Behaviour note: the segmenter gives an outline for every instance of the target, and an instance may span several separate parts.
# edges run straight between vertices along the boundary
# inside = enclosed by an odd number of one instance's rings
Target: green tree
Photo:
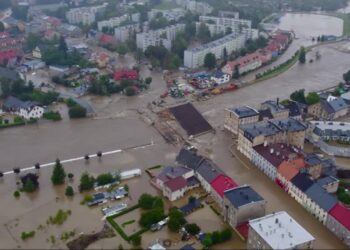
[[[154,201],[154,197],[153,196],[146,193],[143,194],[139,197],[138,204],[141,208],[145,209],[149,209],[153,208]]]
[[[350,70],[348,71],[347,72],[343,74],[343,78],[346,83],[350,82]]]
[[[210,70],[214,68],[215,68],[216,64],[216,59],[215,54],[211,53],[207,53],[205,56],[204,61],[204,66],[208,68]]]
[[[294,101],[306,104],[305,94],[305,90],[304,89],[300,89],[300,90],[295,91],[290,95],[290,99]]]
[[[231,239],[232,237],[232,230],[229,228],[225,228],[227,229],[223,229],[221,232],[221,242],[223,242]]]
[[[170,209],[169,215],[168,228],[172,231],[177,232],[186,222],[183,215],[178,209],[174,208]]]
[[[239,66],[237,65],[235,65],[233,73],[232,78],[237,79],[240,77]]]
[[[211,38],[211,35],[209,29],[205,23],[201,23],[199,26],[197,34],[197,37],[204,43],[209,42]]]
[[[134,96],[136,93],[135,87],[131,86],[128,86],[125,90],[125,94],[128,96]]]
[[[186,224],[185,228],[188,233],[192,235],[196,235],[200,232],[200,228],[197,224],[193,223],[191,224]]]
[[[65,195],[70,197],[74,196],[74,191],[72,186],[67,186],[67,187],[65,191]]]
[[[77,106],[74,106],[70,108],[68,114],[69,112],[69,117],[72,118],[82,118],[86,117],[87,113],[85,108],[79,105],[75,105]]]
[[[25,182],[23,187],[23,191],[28,192],[26,193],[31,193],[37,190],[38,186],[36,186],[30,178],[27,178]]]
[[[40,35],[35,33],[29,33],[26,39],[26,46],[31,50],[33,50],[36,46],[42,42],[42,39]]]
[[[123,43],[122,43],[118,45],[116,50],[117,52],[120,56],[124,56],[128,51],[128,50],[127,46]]]
[[[124,190],[127,192],[129,192],[129,187],[126,183],[124,186]]]
[[[149,210],[141,214],[141,219],[140,217],[139,223],[140,225],[146,228],[150,228],[152,224],[156,223],[160,221],[165,218],[164,211],[162,208],[155,208],[150,210]]]
[[[8,97],[11,93],[11,85],[9,81],[1,81],[1,92],[2,92],[1,96],[4,97]]]
[[[64,183],[66,175],[65,171],[62,165],[59,160],[60,159],[57,159],[53,171],[51,178],[52,183],[55,185],[60,185]]]
[[[88,175],[88,173],[83,173],[80,179],[80,183],[79,188],[80,191],[90,190],[93,189],[95,182],[95,181],[94,177]]]
[[[217,244],[221,242],[221,235],[219,231],[214,231],[212,234],[212,242],[213,244]]]
[[[303,64],[306,62],[306,52],[304,47],[301,47],[299,53],[299,62]]]
[[[105,173],[107,174],[100,174],[96,179],[96,180],[99,186],[100,185],[104,185],[109,184],[115,181],[116,179],[109,173]]]
[[[319,102],[320,101],[320,97],[319,96],[316,92],[310,92],[306,97],[306,103],[309,105],[315,104]]]
[[[206,234],[202,242],[203,245],[207,248],[211,246],[212,244],[213,246],[212,235],[208,233],[209,234]]]
[[[226,47],[224,47],[223,52],[223,58],[225,62],[227,61],[228,57],[228,55]]]
[[[141,244],[142,240],[142,236],[138,234],[134,236],[131,238],[131,241],[134,246],[139,246]]]
[[[14,195],[15,198],[19,198],[20,196],[20,192],[17,190],[16,190],[13,195]]]
[[[0,32],[3,32],[5,30],[5,26],[4,26],[3,22],[0,22]]]
[[[145,79],[145,83],[148,85],[151,84],[152,80],[152,77],[148,77]]]
[[[60,36],[59,43],[59,51],[65,53],[63,54],[67,54],[68,50],[68,48],[65,40],[63,36]]]

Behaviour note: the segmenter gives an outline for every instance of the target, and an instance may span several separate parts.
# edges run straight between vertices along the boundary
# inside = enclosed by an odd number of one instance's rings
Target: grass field
[[[343,26],[343,35],[345,36],[349,36],[350,34],[350,14],[338,13],[328,13],[328,15],[340,18],[341,19],[344,21]]]

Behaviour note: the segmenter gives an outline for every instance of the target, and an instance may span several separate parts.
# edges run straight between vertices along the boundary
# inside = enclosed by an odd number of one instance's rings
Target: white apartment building
[[[97,23],[98,30],[101,31],[102,31],[103,27],[112,28],[119,26],[121,23],[126,21],[129,20],[129,16],[125,14],[125,15],[120,16],[118,17],[114,17],[108,20],[104,20]]]
[[[236,34],[242,33],[244,29],[251,29],[251,21],[249,20],[233,18],[224,17],[206,16],[200,16],[199,18],[199,22],[209,23],[213,24],[217,26],[231,27],[233,33]]]
[[[115,38],[119,41],[124,42],[129,39],[131,35],[135,32],[139,32],[140,30],[140,25],[138,24],[129,24],[131,25],[121,26],[114,29],[114,34]]]
[[[114,17],[108,20],[104,20],[97,23],[98,30],[101,31],[102,31],[103,27],[113,28],[116,27],[120,26],[123,22],[127,21],[131,21],[137,23],[139,22],[140,18],[140,13],[134,13],[136,14],[128,15],[126,14],[118,17]]]
[[[163,17],[167,19],[169,21],[177,21],[182,17],[185,15],[185,11],[181,8],[176,8],[174,9],[167,10],[153,9],[148,12],[148,20],[150,20],[156,17],[158,13],[161,13]]]
[[[213,11],[213,7],[207,3],[194,0],[176,0],[176,3],[181,6],[185,8],[186,10],[190,10],[192,12],[206,15],[207,14],[211,13]]]
[[[190,49],[185,50],[184,55],[184,66],[191,68],[195,68],[199,67],[203,65],[205,56],[209,53],[213,53],[216,57],[216,59],[221,59],[223,56],[224,47],[229,55],[233,51],[243,48],[245,44],[246,39],[244,34],[237,35],[235,34],[230,34],[212,42]]]
[[[155,30],[151,30],[147,32],[138,33],[136,36],[136,40],[137,48],[141,49],[144,51],[150,46],[156,46],[163,45],[166,49],[171,49],[171,45],[173,40],[174,40],[177,33],[184,30],[185,26],[185,24],[177,24],[175,25],[168,26],[166,27],[161,29]]]
[[[95,22],[96,16],[96,14],[105,11],[107,4],[103,4],[103,5],[87,7],[77,8],[71,9],[66,13],[66,17],[69,23],[72,24],[78,24],[89,25]]]
[[[247,245],[247,249],[312,249],[315,240],[313,236],[307,231],[296,221],[286,212],[281,211],[266,216],[249,221],[249,228]]]

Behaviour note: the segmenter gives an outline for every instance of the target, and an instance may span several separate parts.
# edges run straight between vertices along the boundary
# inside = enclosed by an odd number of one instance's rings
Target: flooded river
[[[0,130],[0,171],[6,171],[18,167],[28,167],[37,162],[44,163],[53,161],[57,158],[64,159],[93,153],[135,146],[154,142],[156,146],[126,152],[105,158],[100,162],[95,159],[88,164],[77,162],[66,166],[67,172],[73,172],[77,178],[72,184],[76,189],[81,172],[86,171],[97,174],[119,168],[123,169],[139,167],[143,169],[156,164],[170,164],[174,159],[178,148],[168,145],[152,126],[147,125],[139,117],[136,109],[143,108],[165,91],[166,86],[160,73],[152,72],[153,81],[150,90],[136,97],[129,98],[117,95],[109,97],[84,97],[90,101],[98,113],[96,117],[78,120],[65,119],[59,122],[40,122],[35,125]],[[226,135],[222,132],[224,108],[248,104],[254,106],[269,98],[287,98],[292,91],[303,88],[308,92],[333,86],[341,80],[344,72],[350,69],[350,55],[339,51],[336,44],[316,48],[322,56],[320,60],[302,65],[296,64],[288,71],[275,78],[246,87],[232,93],[221,95],[204,102],[193,103],[219,132],[215,135],[209,135],[198,138],[196,142],[208,149],[212,158],[234,179],[240,184],[252,184],[268,202],[268,212],[285,210],[316,237],[316,248],[340,248],[344,247],[338,240],[300,206],[261,173],[248,164],[243,164],[231,156],[227,148],[230,143]],[[100,229],[101,212],[78,205],[83,196],[77,195],[73,202],[63,197],[63,189],[51,187],[50,179],[51,169],[42,169],[40,180],[40,191],[33,196],[23,195],[18,201],[12,195],[16,187],[15,175],[6,176],[0,184],[0,196],[2,200],[0,208],[0,225],[0,236],[1,248],[14,248],[25,245],[19,238],[20,232],[34,229],[60,208],[72,209],[72,218],[64,227],[64,231],[74,228],[79,232],[89,233]],[[311,43],[311,36],[321,34],[338,34],[341,30],[341,22],[331,18],[313,15],[307,17],[289,14],[280,21],[281,28],[287,28],[288,23],[294,23],[293,29],[299,39],[295,40],[282,58],[289,58],[300,46]],[[46,240],[52,235],[59,235],[59,230],[53,226],[38,233],[37,238],[28,240],[25,246],[32,248],[47,248],[52,246]],[[147,176],[131,183],[131,197],[135,197],[144,192],[155,192],[148,182]],[[94,244],[95,248],[117,248],[121,238],[113,238]],[[148,76],[152,73],[143,68],[142,77]],[[308,59],[314,58],[316,49],[307,55]],[[64,248],[64,244],[56,244],[55,248]],[[60,197],[60,202],[56,202],[55,197]],[[168,96],[167,101],[173,101]]]

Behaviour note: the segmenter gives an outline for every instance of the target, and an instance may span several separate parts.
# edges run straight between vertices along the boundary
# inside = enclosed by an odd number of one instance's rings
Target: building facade
[[[231,132],[236,135],[238,134],[240,124],[241,125],[254,123],[259,121],[259,112],[253,108],[252,108],[248,106],[241,106],[243,107],[225,109],[224,126],[225,129]]]

